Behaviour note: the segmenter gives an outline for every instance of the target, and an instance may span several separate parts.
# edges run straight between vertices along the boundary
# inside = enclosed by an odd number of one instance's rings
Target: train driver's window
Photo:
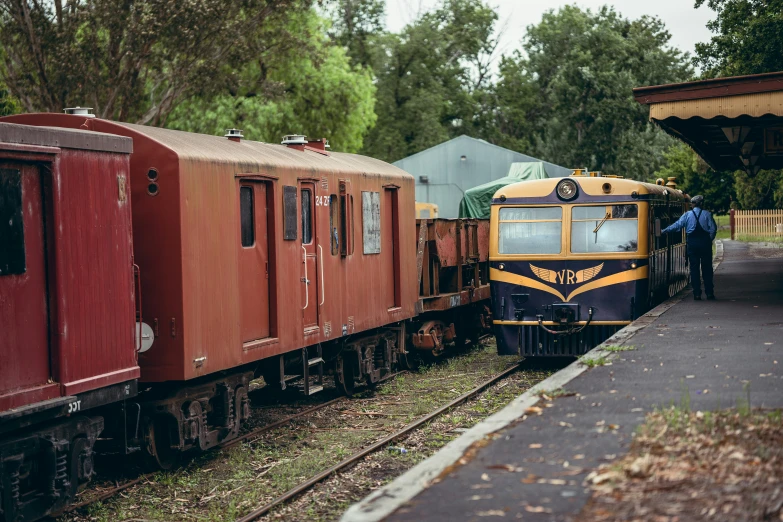
[[[302,232],[302,244],[308,244],[312,242],[312,192],[308,189],[303,189],[301,192]]]
[[[498,254],[557,254],[561,253],[562,208],[557,206],[549,207],[504,207],[499,210],[499,229]]]
[[[334,257],[340,253],[340,235],[339,231],[340,217],[338,196],[336,194],[332,194],[329,199],[330,219],[330,235],[331,253]]]
[[[572,207],[571,242],[571,253],[612,252],[635,252],[638,248],[638,206],[634,204],[621,204],[619,205],[580,206]]]
[[[241,243],[243,247],[250,247],[254,245],[255,241],[254,235],[255,233],[253,203],[253,187],[243,186],[240,189],[240,207]]]

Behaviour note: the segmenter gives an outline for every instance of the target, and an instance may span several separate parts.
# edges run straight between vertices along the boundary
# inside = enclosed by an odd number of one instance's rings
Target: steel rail
[[[281,426],[295,419],[315,412],[319,410],[348,399],[348,397],[342,396],[317,405],[267,425],[262,426],[243,435],[237,438],[217,445],[216,448],[221,450],[230,448],[249,439],[253,442],[260,435],[266,432]],[[103,492],[96,497],[74,504],[67,506],[62,513],[72,512],[90,505],[110,498],[118,493],[127,489],[154,475],[158,471],[154,471],[143,475]],[[381,382],[388,380],[406,371],[400,371],[392,374],[384,378]]]
[[[262,426],[235,439],[217,445],[216,448],[221,449],[227,449],[247,440],[285,424],[297,418],[307,415],[324,408],[347,399],[346,397],[339,397],[326,402],[312,407],[290,416],[270,424]],[[97,496],[79,503],[72,504],[64,509],[64,513],[75,511],[100,501],[110,498],[118,493],[131,487],[154,475],[158,471],[154,471],[142,475],[134,479],[124,483],[104,492]]]
[[[236,521],[237,522],[251,522],[256,520],[278,506],[306,491],[343,468],[380,449],[399,438],[403,437],[420,426],[458,405],[472,398],[493,384],[518,370],[523,364],[519,362],[445,405],[415,421],[409,424],[400,430],[380,440],[352,455],[335,465],[284,493],[267,504],[258,508]]]

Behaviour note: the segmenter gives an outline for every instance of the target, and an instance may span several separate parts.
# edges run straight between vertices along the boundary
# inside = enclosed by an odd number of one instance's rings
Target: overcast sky
[[[589,0],[572,1],[554,0],[487,0],[488,4],[495,7],[499,15],[498,26],[508,24],[501,43],[502,52],[507,54],[519,47],[519,42],[527,26],[539,22],[543,13],[547,10],[574,3],[583,8],[590,8],[594,10],[605,4],[614,5],[615,9],[626,17],[634,19],[644,15],[653,15],[662,19],[672,36],[671,44],[681,50],[693,54],[696,42],[709,41],[710,33],[705,25],[715,14],[704,5],[698,10],[693,8],[694,0],[617,0],[611,1]],[[389,30],[397,31],[415,19],[419,13],[437,5],[438,0],[386,0],[386,22]]]

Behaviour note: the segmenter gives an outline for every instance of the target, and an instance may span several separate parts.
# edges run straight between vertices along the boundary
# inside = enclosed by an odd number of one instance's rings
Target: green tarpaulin
[[[502,187],[522,181],[548,178],[543,162],[517,162],[510,165],[508,176],[489,182],[467,190],[460,204],[459,213],[459,218],[469,218],[488,219],[490,215],[490,209],[493,195]]]

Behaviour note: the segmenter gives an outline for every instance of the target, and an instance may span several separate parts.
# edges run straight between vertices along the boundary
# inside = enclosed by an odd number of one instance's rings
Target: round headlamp
[[[570,179],[564,179],[558,183],[556,190],[558,197],[563,200],[568,201],[573,199],[577,197],[578,193],[578,189],[577,184],[574,180]]]

